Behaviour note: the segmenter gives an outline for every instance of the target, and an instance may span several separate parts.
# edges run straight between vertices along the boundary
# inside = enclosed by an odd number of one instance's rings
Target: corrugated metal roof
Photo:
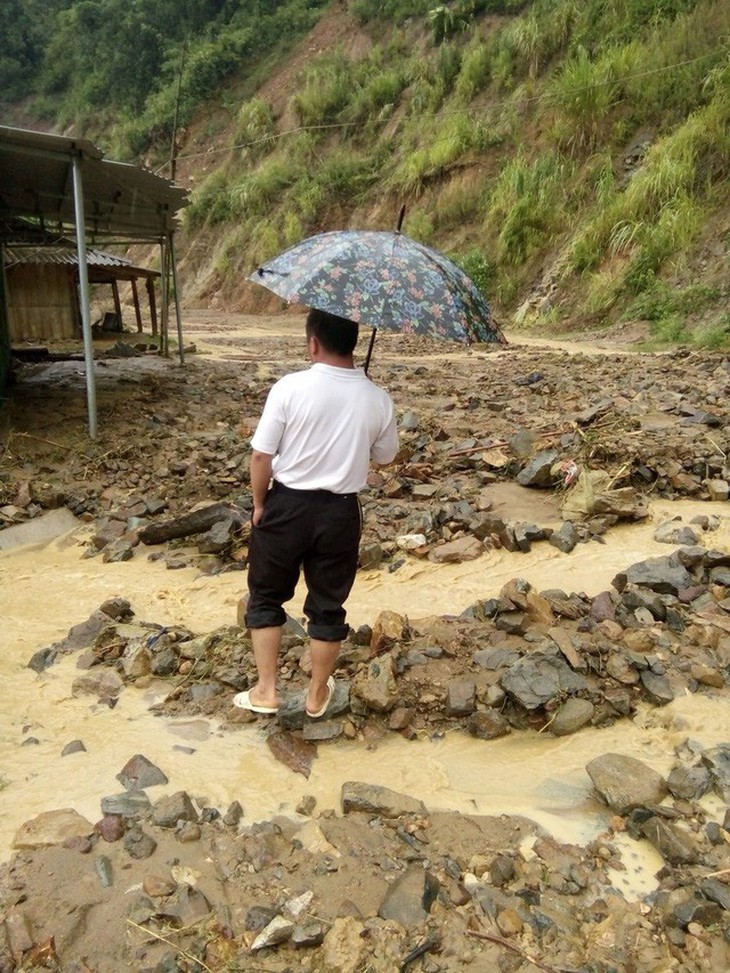
[[[87,233],[97,238],[115,238],[157,241],[174,232],[178,225],[177,214],[188,202],[188,191],[140,167],[105,159],[102,151],[87,140],[0,126],[0,216],[34,218],[47,227],[59,225],[74,226],[76,219],[73,186],[73,159],[78,160],[83,188],[85,226]]]
[[[48,247],[27,247],[15,246],[11,243],[5,249],[5,265],[7,270],[18,264],[54,264],[78,266],[78,252],[74,249]],[[89,266],[104,267],[133,267],[132,261],[97,249],[87,249],[87,262]]]

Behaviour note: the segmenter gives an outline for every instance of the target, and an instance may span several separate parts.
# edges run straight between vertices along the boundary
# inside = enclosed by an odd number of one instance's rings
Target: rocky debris
[[[0,958],[7,973],[36,969],[83,971],[92,952],[98,969],[132,967],[146,973],[189,970],[191,961],[202,968],[348,970],[367,968],[383,973],[413,967],[440,973],[462,973],[465,961],[491,969],[512,969],[526,961],[547,970],[575,969],[606,970],[606,943],[610,943],[612,969],[629,973],[640,956],[643,969],[656,969],[671,956],[673,969],[693,971],[695,954],[714,957],[712,968],[725,968],[730,957],[727,831],[691,799],[664,800],[665,791],[647,766],[626,755],[606,754],[585,769],[608,793],[617,781],[630,797],[611,800],[614,811],[603,832],[584,847],[557,841],[528,820],[504,815],[491,817],[432,811],[409,796],[356,781],[343,784],[340,809],[325,809],[314,817],[279,818],[242,826],[199,806],[182,790],[170,800],[177,810],[159,820],[159,804],[93,827],[77,819],[68,831],[68,812],[50,812],[65,824],[45,832],[45,840],[18,845],[21,850],[0,869]],[[656,890],[639,903],[624,898],[612,884],[611,873],[626,868],[614,837],[624,832],[653,846],[664,860]],[[678,766],[727,758],[689,745],[678,748]],[[197,820],[198,838],[190,843],[170,820],[181,813]]]
[[[293,769],[308,776],[319,744],[364,734],[370,726],[411,736],[459,726],[486,740],[528,726],[561,736],[631,716],[640,701],[661,707],[682,693],[722,690],[727,684],[730,643],[729,599],[730,555],[694,544],[662,557],[650,558],[617,572],[612,588],[593,597],[554,589],[539,592],[520,577],[507,582],[497,597],[474,603],[457,616],[434,617],[414,623],[393,611],[384,612],[344,640],[336,671],[335,690],[325,720],[311,721],[304,708],[309,669],[307,636],[298,623],[285,629],[280,666],[286,686],[280,711],[269,723],[271,752]],[[237,625],[196,636],[182,627],[115,619],[99,608],[87,622],[73,628],[67,639],[32,656],[31,665],[42,657],[44,666],[72,645],[86,671],[74,680],[74,693],[86,692],[113,706],[127,684],[143,685],[151,678],[169,680],[169,693],[155,708],[170,714],[217,716],[228,726],[255,721],[255,715],[231,707],[232,695],[256,681],[249,633]],[[128,787],[137,773],[150,783],[160,771],[142,766],[125,771]],[[132,610],[128,605],[119,617],[129,619]]]
[[[395,467],[372,473],[363,498],[364,520],[361,566],[365,569],[396,563],[399,556],[448,561],[472,558],[494,546],[527,551],[533,543],[549,540],[563,552],[598,537],[618,521],[644,518],[643,491],[665,497],[692,496],[721,502],[730,495],[729,361],[710,352],[659,356],[562,356],[546,350],[508,347],[509,361],[485,353],[478,362],[464,359],[413,366],[406,355],[430,345],[398,337],[401,363],[383,367],[377,379],[390,389],[398,409],[402,447]],[[125,385],[126,407],[104,424],[99,442],[66,452],[61,462],[51,443],[14,441],[14,462],[0,469],[0,524],[16,524],[63,505],[91,526],[87,554],[113,561],[148,555],[148,544],[164,545],[165,550],[153,552],[171,568],[193,563],[208,571],[235,570],[246,564],[250,495],[248,486],[249,436],[270,385],[290,364],[263,339],[250,339],[265,354],[272,354],[275,364],[256,373],[232,363],[191,359],[184,372],[155,370],[153,378]],[[572,525],[554,533],[554,525],[531,524],[529,530],[489,513],[489,486],[505,481],[561,496],[561,516]],[[14,392],[13,420],[22,430],[33,421],[21,375]],[[109,362],[109,381],[124,364]],[[682,526],[679,544],[694,529]],[[697,427],[711,429],[711,436],[697,436]],[[140,455],[153,457],[145,467],[137,461]],[[476,395],[473,389],[484,387],[490,395]],[[63,398],[51,385],[50,397]]]
[[[0,968],[15,973],[39,967],[85,973],[91,955],[105,968],[160,973],[196,967],[388,971],[411,965],[430,973],[477,967],[508,970],[536,959],[551,969],[727,969],[729,811],[715,820],[699,801],[705,794],[729,802],[728,745],[706,750],[686,740],[665,780],[646,790],[647,772],[611,774],[611,753],[585,771],[606,805],[606,831],[584,848],[559,843],[525,820],[435,814],[413,798],[352,780],[343,789],[341,811],[302,804],[300,818],[243,825],[242,807],[202,808],[183,790],[153,803],[143,788],[156,786],[142,757],[118,776],[125,792],[103,796],[98,824],[65,816],[19,830],[19,852],[0,874]],[[725,500],[730,492],[728,424],[730,365],[720,354],[571,357],[512,347],[502,356],[413,365],[407,355],[428,345],[397,335],[400,361],[377,376],[393,393],[400,419],[401,453],[394,467],[372,473],[365,494],[361,568],[397,571],[406,559],[462,560],[499,547],[522,553],[546,543],[567,554],[578,544],[596,542],[617,522],[645,517],[643,495]],[[723,691],[730,661],[730,555],[710,548],[716,515],[660,526],[659,539],[680,549],[621,569],[610,589],[591,598],[580,592],[535,591],[519,577],[457,616],[413,621],[387,612],[347,637],[338,663],[336,692],[326,721],[306,721],[302,703],[308,672],[305,634],[287,625],[281,659],[286,703],[267,727],[269,750],[295,772],[309,771],[321,745],[397,732],[410,739],[460,729],[486,741],[527,727],[560,736],[632,717],[640,701],[658,707],[680,694]],[[54,432],[33,439],[33,394],[20,380],[7,407],[20,432],[0,465],[0,524],[18,524],[63,505],[88,526],[87,556],[111,560],[148,555],[173,569],[193,563],[202,571],[236,570],[246,564],[249,435],[271,381],[288,368],[277,345],[273,366],[245,371],[238,363],[197,362],[129,383],[123,409],[111,408],[98,442],[53,447]],[[257,718],[231,707],[231,697],[254,679],[248,634],[239,624],[197,636],[181,627],[139,621],[123,598],[105,603],[62,641],[37,651],[28,664],[40,675],[61,654],[75,652],[81,673],[73,692],[90,692],[112,708],[127,685],[168,679],[169,691],[158,712],[215,716],[229,729]],[[655,891],[640,903],[625,902],[612,877],[623,868],[617,834],[652,845],[664,860]],[[560,500],[561,526],[511,520],[492,508],[496,487],[504,485]],[[168,538],[154,551],[141,539],[211,506],[220,512],[204,530]],[[63,415],[64,392],[44,388],[42,416]]]

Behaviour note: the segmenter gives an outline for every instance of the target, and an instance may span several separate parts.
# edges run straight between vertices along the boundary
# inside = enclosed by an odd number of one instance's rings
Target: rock
[[[72,685],[72,695],[86,694],[96,696],[100,702],[115,700],[123,690],[124,686],[122,678],[113,670],[101,667],[84,674],[74,679]]]
[[[153,806],[152,821],[161,828],[175,828],[179,821],[185,821],[198,822],[198,814],[191,800],[185,791],[179,791],[171,795],[160,798]]]
[[[291,936],[294,931],[294,924],[290,919],[286,919],[282,916],[275,916],[271,921],[266,928],[261,931],[251,944],[251,952],[255,954],[258,950],[264,949],[268,946],[277,946],[281,943],[285,943]]]
[[[730,498],[730,484],[727,480],[717,479],[712,479],[707,481],[707,487],[710,500],[719,502],[726,501]]]
[[[497,855],[492,861],[489,867],[489,877],[491,884],[497,887],[501,887],[509,883],[515,877],[515,864],[512,858],[506,855]]]
[[[674,699],[674,693],[671,687],[669,680],[665,674],[658,674],[648,669],[640,671],[640,680],[647,694],[652,702],[656,705],[666,705]]]
[[[429,554],[429,560],[438,563],[460,563],[476,559],[484,553],[484,545],[476,537],[467,536],[434,547]]]
[[[623,815],[638,807],[659,805],[668,792],[667,783],[663,777],[641,761],[633,757],[614,753],[608,753],[592,760],[586,766],[586,770],[596,790],[608,806],[617,813]]]
[[[708,768],[712,789],[725,803],[730,803],[730,744],[722,744],[716,747],[705,750],[701,756],[702,763]]]
[[[624,571],[618,573],[612,581],[613,586],[621,593],[631,584],[641,588],[648,588],[656,592],[676,595],[682,590],[689,587],[693,584],[693,578],[679,560],[676,554],[666,557],[652,558],[632,565]]]
[[[368,708],[380,713],[386,713],[393,709],[400,697],[396,677],[394,662],[390,655],[382,655],[372,660],[365,669],[357,673],[352,682],[351,695],[359,700]]]
[[[519,484],[526,487],[545,488],[552,486],[553,476],[552,468],[559,455],[556,450],[547,450],[539,453],[521,470],[516,479]]]
[[[325,936],[322,948],[321,970],[332,970],[338,973],[358,973],[363,967],[369,952],[369,946],[366,941],[364,924],[357,918],[350,916],[336,918]]]
[[[152,898],[159,898],[168,896],[174,893],[177,888],[177,883],[170,874],[163,875],[156,873],[149,873],[144,876],[142,883],[143,892]]]
[[[79,836],[90,837],[94,832],[94,825],[71,808],[46,811],[27,821],[17,830],[11,845],[15,849],[28,849],[45,847],[62,843],[66,838]]]
[[[168,779],[162,771],[141,754],[137,754],[128,761],[116,777],[128,791],[143,790],[150,786],[168,784]]]
[[[317,753],[316,745],[308,740],[299,738],[292,733],[284,731],[279,731],[270,734],[267,738],[267,745],[275,758],[295,772],[300,773],[308,779],[310,775],[312,763]]]
[[[499,930],[502,935],[508,937],[518,935],[522,932],[523,926],[522,920],[517,912],[514,908],[509,907],[498,912],[496,918],[496,922]]]
[[[235,531],[239,528],[238,522],[230,518],[226,518],[217,522],[207,531],[200,535],[197,546],[200,554],[220,554],[229,549],[232,543]]]
[[[116,795],[111,795],[101,799],[101,809],[103,814],[118,815],[127,818],[132,818],[146,812],[151,806],[149,799],[144,791],[126,792]]]
[[[406,814],[422,814],[426,812],[426,806],[419,800],[399,793],[386,787],[353,781],[349,781],[342,784],[341,796],[342,812],[346,814],[356,811],[379,815],[388,818],[394,818]]]
[[[641,832],[650,842],[670,865],[693,864],[699,860],[700,854],[696,841],[688,832],[681,829],[657,816],[652,816],[640,826]]]
[[[129,643],[125,651],[121,661],[123,670],[126,677],[129,681],[134,681],[148,675],[151,671],[153,655],[149,648],[145,644],[137,643]]]
[[[431,907],[437,896],[440,886],[438,880],[431,874],[419,866],[410,866],[390,887],[378,911],[378,915],[382,918],[396,921],[406,928],[416,926],[429,916]]]
[[[86,748],[81,740],[74,740],[65,745],[61,753],[62,757],[77,752],[87,752]]]
[[[157,843],[152,836],[143,831],[140,827],[135,825],[128,830],[124,836],[124,848],[131,857],[136,860],[144,860],[150,857],[156,849]]]
[[[174,924],[183,927],[191,926],[202,920],[208,919],[211,913],[211,906],[207,898],[199,889],[187,884],[179,885],[173,900],[167,904],[162,912],[163,916],[168,916],[178,921]]]
[[[321,945],[324,939],[325,933],[325,925],[317,920],[311,920],[302,925],[296,925],[290,938],[291,944],[296,947],[315,947]]]
[[[302,729],[306,724],[312,727],[313,723],[306,713],[306,692],[304,691],[285,698],[280,706],[276,719],[283,729],[292,730]],[[350,709],[350,685],[347,681],[337,678],[335,685],[335,690],[326,712],[328,720]]]
[[[305,723],[302,730],[303,738],[306,741],[318,742],[319,741],[331,741],[343,735],[343,721],[318,719],[317,721],[312,721]]]
[[[377,655],[406,640],[409,636],[409,630],[407,621],[404,617],[393,611],[383,611],[378,616],[373,626],[370,647],[373,654]]]
[[[277,915],[276,910],[270,907],[262,905],[255,905],[248,909],[245,919],[245,929],[248,931],[259,933],[269,925]]]
[[[94,829],[101,837],[106,842],[111,843],[121,839],[125,832],[125,826],[124,819],[121,815],[115,814],[106,814],[100,821],[95,824]]]
[[[399,535],[396,539],[396,544],[400,550],[411,551],[423,547],[427,544],[427,537],[423,534],[407,534],[403,535]]]
[[[470,679],[458,679],[449,681],[447,687],[446,716],[464,716],[473,713],[476,705],[476,687],[474,681]]]
[[[502,688],[517,702],[527,710],[534,710],[565,693],[586,691],[588,687],[586,680],[574,671],[560,658],[537,652],[514,663],[502,676],[501,681]]]
[[[379,567],[383,559],[383,551],[382,546],[378,543],[369,543],[361,546],[359,553],[359,567],[363,570],[372,570]]]
[[[680,766],[673,769],[668,776],[667,781],[669,791],[674,797],[684,800],[697,800],[706,794],[710,789],[711,781],[709,769],[705,766],[698,765],[690,767]]]
[[[698,541],[698,535],[692,528],[673,520],[659,525],[653,535],[655,542],[680,545],[695,545]]]
[[[576,697],[570,697],[561,705],[547,727],[554,736],[562,736],[569,735],[577,731],[590,722],[594,715],[595,709],[594,705],[588,700]]]
[[[470,734],[478,739],[488,740],[495,739],[510,733],[512,728],[506,718],[496,710],[489,709],[472,714],[467,724],[467,729]]]
[[[553,531],[548,538],[548,541],[551,545],[564,553],[570,553],[576,546],[580,538],[577,530],[571,521],[566,520],[557,531]]]
[[[229,806],[222,818],[224,824],[230,827],[236,827],[240,822],[244,814],[244,810],[239,801],[234,800]]]
[[[53,647],[46,647],[35,652],[27,664],[28,667],[39,673],[43,672],[55,662],[59,651]]]

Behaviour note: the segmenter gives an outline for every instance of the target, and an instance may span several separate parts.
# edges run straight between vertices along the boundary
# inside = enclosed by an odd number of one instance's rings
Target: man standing
[[[251,632],[258,682],[254,687],[233,697],[235,705],[258,713],[275,714],[280,704],[276,684],[279,651],[286,614],[282,606],[292,597],[302,568],[307,588],[304,611],[308,619],[312,669],[305,707],[309,717],[318,718],[325,714],[336,686],[332,677],[343,637],[348,633],[344,606],[356,574],[362,523],[358,492],[365,487],[370,461],[386,465],[394,460],[398,446],[394,407],[389,395],[374,384],[354,365],[353,354],[358,335],[358,323],[313,308],[307,315],[306,336],[311,368],[284,376],[271,388],[257,429],[252,439],[251,476],[253,507],[248,576],[249,598],[245,620]]]

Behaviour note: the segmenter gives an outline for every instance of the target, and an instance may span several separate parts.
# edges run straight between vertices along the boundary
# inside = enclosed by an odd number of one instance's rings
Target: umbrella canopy
[[[305,239],[258,268],[249,278],[288,301],[327,311],[376,328],[468,342],[505,342],[504,337],[492,317],[488,303],[476,285],[461,268],[443,254],[416,241],[398,231],[344,231],[325,232]]]

